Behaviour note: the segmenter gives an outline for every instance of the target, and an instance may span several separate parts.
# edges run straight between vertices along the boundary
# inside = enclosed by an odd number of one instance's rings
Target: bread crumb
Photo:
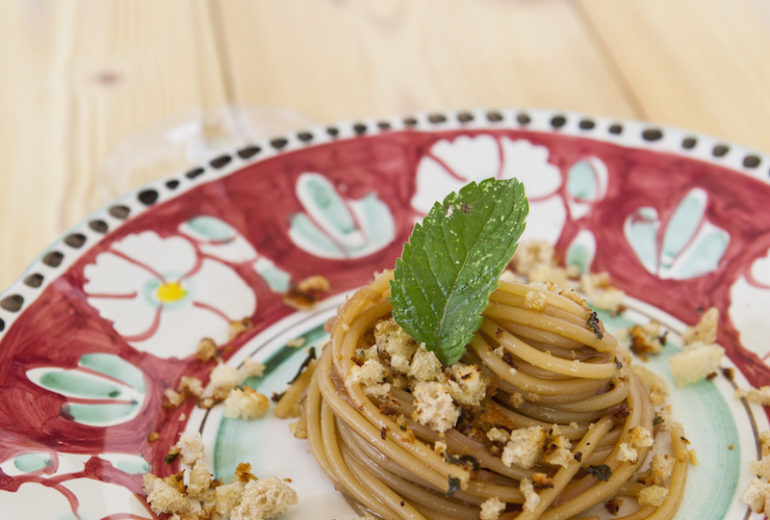
[[[505,503],[497,497],[492,497],[484,501],[481,505],[479,516],[479,520],[498,520],[500,515],[505,509]]]
[[[652,486],[646,487],[640,490],[638,496],[638,502],[640,506],[650,505],[656,507],[658,507],[662,505],[668,493],[668,489],[662,486],[654,485]]]
[[[250,359],[246,359],[240,369],[241,376],[243,381],[244,380],[250,377],[262,377],[265,369],[265,365]]]
[[[284,513],[288,507],[297,503],[297,497],[296,492],[280,479],[272,477],[267,479],[251,480],[244,488],[240,504],[233,509],[230,515],[230,520],[264,520],[272,518]]]
[[[329,281],[324,277],[320,275],[314,275],[302,280],[295,286],[291,287],[288,291],[283,294],[284,303],[293,308],[304,311],[311,310],[320,299],[324,293],[328,292],[331,288]]]
[[[763,386],[758,389],[756,388],[751,388],[747,390],[740,388],[736,390],[735,395],[737,399],[745,398],[747,401],[767,406],[770,405],[770,386]]]
[[[302,337],[299,337],[291,339],[285,344],[289,347],[293,348],[297,348],[301,347],[306,343],[306,339]]]
[[[488,439],[493,442],[507,442],[510,437],[510,433],[503,429],[495,427],[492,427],[486,434]]]
[[[200,361],[204,363],[213,360],[217,356],[218,352],[218,348],[216,344],[213,339],[209,338],[204,338],[200,340],[197,349],[197,356]]]
[[[693,343],[682,351],[669,357],[669,364],[676,383],[680,388],[699,381],[718,369],[725,352],[723,348],[715,344],[709,344],[699,342]]]
[[[651,432],[647,429],[641,426],[637,426],[627,431],[626,442],[621,442],[618,446],[618,460],[626,462],[637,463],[639,458],[638,448],[644,448],[652,446],[654,442]]]
[[[304,414],[302,414],[297,421],[293,422],[289,424],[289,429],[293,436],[298,439],[307,439],[308,437],[307,422]]]
[[[182,463],[192,466],[197,462],[204,460],[204,447],[200,433],[196,431],[192,431],[188,432],[184,432],[181,434],[176,446],[178,448]]]
[[[622,309],[622,301],[625,296],[624,292],[612,286],[609,275],[605,272],[599,273],[583,273],[580,277],[580,283],[579,288],[586,296],[588,300],[593,306],[610,311],[613,314],[617,314]]]
[[[640,356],[645,356],[651,354],[658,354],[662,351],[663,347],[661,340],[661,330],[660,325],[656,322],[651,322],[643,325],[634,324],[628,331],[631,343],[630,346],[631,351]]]
[[[701,317],[698,323],[692,327],[688,327],[682,336],[683,341],[686,346],[697,343],[704,343],[708,344],[716,342],[717,336],[719,317],[719,310],[715,307],[710,307]]]
[[[545,430],[539,426],[514,429],[509,436],[509,440],[505,447],[501,458],[504,465],[508,467],[515,465],[527,469],[532,468],[542,453],[544,440],[546,435]]]
[[[232,340],[251,328],[253,327],[251,319],[247,317],[240,320],[234,320],[229,323],[229,339]]]
[[[356,365],[351,366],[344,383],[349,387],[355,384],[360,384],[365,388],[380,383],[385,377],[387,373],[386,368],[376,359],[369,359],[360,366]]]
[[[232,419],[240,419],[249,421],[262,417],[269,409],[269,399],[264,395],[247,386],[233,388],[224,402],[224,417]]]
[[[408,371],[408,376],[418,381],[435,381],[441,378],[442,374],[442,364],[436,355],[432,352],[427,350],[424,344],[420,344],[413,356]]]
[[[180,405],[184,401],[185,397],[181,394],[170,388],[169,388],[164,391],[164,395],[166,399],[168,404],[172,407],[176,407]]]
[[[523,511],[528,512],[534,511],[540,501],[539,495],[535,492],[533,484],[529,479],[526,478],[521,480],[519,488],[520,492],[524,495],[525,500],[522,506]]]
[[[536,290],[531,290],[526,293],[524,301],[524,307],[526,307],[541,313],[545,311],[546,307],[546,296],[543,292]]]
[[[665,381],[658,375],[649,370],[643,366],[639,365],[634,365],[630,368],[638,378],[649,395],[650,401],[654,404],[662,405],[667,401],[669,394],[669,388]]]
[[[201,396],[204,390],[201,380],[196,377],[182,376],[179,383],[178,387],[178,391],[184,394],[185,393],[196,396]]]
[[[543,457],[543,462],[554,465],[565,467],[573,460],[573,455],[571,451],[572,446],[570,441],[560,433],[558,426],[554,425],[546,439]]]
[[[396,323],[394,319],[392,318],[386,320],[382,320],[375,325],[374,330],[375,343],[379,351],[389,356],[391,368],[401,373],[406,373],[409,371],[410,361],[418,347],[418,343]]]
[[[450,377],[447,382],[449,387],[449,392],[455,400],[462,405],[471,406],[479,406],[482,400],[486,396],[487,382],[480,368],[475,365],[469,365],[457,362],[447,368],[447,372]]]
[[[447,388],[439,382],[420,382],[415,385],[413,392],[415,408],[413,414],[413,419],[424,425],[428,426],[435,431],[442,433],[454,427],[460,415],[460,409],[454,402]]]
[[[770,483],[755,476],[741,497],[741,501],[747,504],[754,513],[764,513],[770,511]]]

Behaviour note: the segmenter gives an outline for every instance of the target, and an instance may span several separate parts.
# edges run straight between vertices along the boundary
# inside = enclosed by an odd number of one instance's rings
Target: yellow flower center
[[[171,303],[180,300],[186,296],[187,292],[181,285],[180,283],[175,281],[176,282],[171,282],[165,283],[158,287],[156,294],[158,300],[162,303]]]

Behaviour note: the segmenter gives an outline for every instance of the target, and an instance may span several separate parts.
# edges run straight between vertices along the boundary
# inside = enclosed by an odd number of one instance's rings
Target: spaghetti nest
[[[463,359],[451,366],[442,367],[435,356],[406,335],[392,320],[388,285],[393,273],[385,272],[349,299],[327,325],[331,337],[309,379],[304,409],[308,438],[314,455],[324,472],[361,512],[385,519],[567,519],[605,501],[620,502],[617,497],[631,497],[623,512],[627,520],[672,518],[681,500],[688,463],[681,428],[656,419],[648,391],[631,368],[629,358],[578,295],[501,280]],[[648,458],[650,450],[658,451],[666,444],[664,452]]]

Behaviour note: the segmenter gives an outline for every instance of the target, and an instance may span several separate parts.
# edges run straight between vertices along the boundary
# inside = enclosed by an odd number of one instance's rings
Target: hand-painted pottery
[[[320,347],[326,338],[322,325],[348,292],[370,280],[374,272],[393,265],[413,225],[438,198],[474,179],[515,176],[524,182],[532,206],[524,239],[549,239],[563,258],[584,270],[607,271],[628,296],[626,313],[604,319],[611,329],[655,318],[670,330],[668,347],[647,365],[671,382],[666,358],[678,350],[679,334],[711,305],[721,309],[719,340],[729,354],[724,367],[736,369],[732,378],[723,375],[671,393],[672,404],[700,458],[700,465],[692,468],[679,519],[743,519],[748,509],[736,499],[751,478],[745,463],[757,457],[757,434],[769,426],[765,410],[734,399],[734,388],[770,384],[770,321],[765,317],[770,304],[770,157],[707,137],[645,124],[539,111],[476,110],[320,127],[249,146],[129,194],[76,226],[43,254],[0,299],[0,517],[56,520],[153,519],[141,495],[141,473],[169,474],[177,468],[163,459],[182,430],[201,430],[216,477],[228,478],[239,461],[249,461],[258,475],[290,478],[301,499],[285,518],[353,518],[352,510],[318,469],[304,442],[289,435],[287,422],[270,416],[251,422],[223,418],[221,407],[203,411],[189,400],[177,408],[163,408],[163,392],[186,374],[206,379],[209,368],[194,357],[199,339],[209,337],[221,345],[225,361],[237,366],[250,357],[267,365],[264,375],[247,383],[264,393],[281,392],[311,347]],[[297,312],[284,304],[282,294],[292,283],[320,273],[331,282],[332,295],[311,311]],[[230,322],[249,317],[253,326],[230,341]],[[306,340],[300,349],[286,344],[298,336]]]

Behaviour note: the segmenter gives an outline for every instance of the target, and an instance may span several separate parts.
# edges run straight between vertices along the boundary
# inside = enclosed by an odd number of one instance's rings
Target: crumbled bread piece
[[[505,447],[501,458],[504,465],[508,467],[515,465],[527,469],[532,468],[542,453],[546,432],[541,426],[533,426],[526,428],[521,428],[513,430],[510,435],[509,440]]]
[[[295,438],[302,439],[308,439],[308,434],[306,417],[303,413],[297,421],[289,424],[289,429],[292,434]]]
[[[701,317],[697,325],[693,327],[688,327],[682,336],[685,346],[688,346],[697,343],[704,343],[708,344],[716,342],[719,317],[719,311],[716,307],[712,307],[705,312]]]
[[[541,265],[532,269],[529,274],[529,280],[532,282],[547,282],[557,287],[567,287],[568,279],[576,274],[576,272],[571,272],[565,269],[555,266]]]
[[[286,344],[288,347],[297,348],[301,347],[306,343],[306,339],[302,337],[296,337],[298,338],[293,338],[289,340]]]
[[[447,450],[447,445],[445,442],[441,441],[435,441],[434,444],[433,449],[435,453],[441,456],[444,456]]]
[[[523,395],[519,392],[515,392],[511,395],[512,401],[512,405],[516,408],[517,408],[524,404],[524,399]],[[514,370],[516,369],[512,369],[510,370]]]
[[[653,404],[658,404],[660,405],[666,402],[669,392],[668,386],[664,380],[658,375],[649,370],[643,366],[639,365],[633,365],[631,369],[640,381],[649,394],[650,400]]]
[[[770,430],[766,430],[760,434],[761,454],[763,457],[770,454]]]
[[[620,442],[619,447],[618,460],[628,462],[637,463],[639,455],[637,449],[653,446],[654,441],[651,432],[643,427],[637,426],[628,430],[627,442]]]
[[[170,388],[169,388],[164,391],[164,395],[169,403],[172,407],[176,407],[180,405],[184,400],[185,396],[181,394]]]
[[[408,376],[418,381],[434,381],[440,379],[442,375],[442,365],[439,359],[433,352],[429,351],[425,348],[424,344],[420,344],[413,356],[408,372]]]
[[[672,474],[675,463],[674,458],[666,454],[657,454],[652,457],[649,468],[653,479],[653,483],[660,485],[664,483]]]
[[[200,433],[196,431],[182,432],[176,446],[179,451],[181,458],[181,462],[188,465],[193,466],[196,462],[204,460],[204,447]]]
[[[288,507],[297,503],[297,497],[296,492],[280,479],[274,477],[265,479],[253,480],[247,483],[243,491],[241,503],[233,509],[230,515],[230,520],[264,520],[272,518],[284,513]]]
[[[283,294],[284,303],[298,310],[309,310],[313,308],[317,301],[319,301],[322,295],[330,290],[330,284],[327,279],[320,275],[316,275],[304,279]]]
[[[264,415],[269,410],[269,399],[264,395],[247,386],[233,388],[230,392],[224,403],[224,417],[233,419],[254,420]]]
[[[546,463],[566,467],[573,458],[571,442],[558,431],[558,426],[554,426],[551,431],[553,433],[546,438],[543,460]]]
[[[770,386],[763,386],[758,389],[756,388],[751,388],[747,390],[740,388],[736,390],[735,395],[737,399],[745,398],[747,401],[763,405],[770,405]]]
[[[625,296],[624,292],[612,286],[607,272],[601,273],[583,273],[580,277],[580,290],[586,295],[589,302],[596,307],[607,310],[614,314],[618,313],[622,307],[622,301]]]
[[[187,393],[196,396],[201,396],[204,390],[201,380],[196,377],[182,376],[179,383],[178,387],[178,391],[184,394]]]
[[[637,498],[640,506],[650,505],[656,507],[658,507],[662,505],[668,493],[668,488],[662,486],[655,485],[647,487],[640,490]]]
[[[156,431],[152,431],[154,432],[150,432],[147,437],[147,441],[151,443],[157,441],[159,438],[159,433]]]
[[[187,414],[185,413],[181,413],[178,417],[178,421],[180,422],[184,422],[187,418]]]
[[[370,359],[360,366],[354,364],[349,370],[345,382],[346,386],[350,387],[355,384],[360,384],[365,388],[379,383],[384,379],[387,374],[386,367],[381,364],[377,359]]]
[[[382,383],[368,386],[364,387],[364,392],[368,395],[372,397],[380,398],[384,398],[390,393],[391,389],[391,383]]]
[[[211,397],[217,402],[225,399],[229,393],[231,389],[240,384],[243,380],[243,376],[237,368],[221,363],[211,371],[209,383],[204,390],[202,397]]]
[[[218,352],[217,346],[213,339],[209,338],[203,338],[199,343],[197,349],[197,356],[200,361],[204,363],[210,361],[216,357]]]
[[[526,293],[524,301],[524,306],[531,309],[541,313],[545,311],[546,307],[546,296],[543,292],[536,290],[531,290]]]
[[[535,492],[533,484],[529,479],[526,478],[520,481],[519,491],[524,495],[525,500],[522,506],[523,511],[528,512],[532,512],[536,508],[540,501],[539,495]]]
[[[503,357],[506,351],[502,345],[500,345],[492,351],[496,355],[501,358]]]
[[[553,478],[544,473],[540,472],[537,472],[532,475],[533,486],[537,489],[554,488],[554,482]]]
[[[492,427],[486,434],[488,439],[493,442],[506,442],[510,439],[510,434],[505,430],[497,427]]]
[[[245,483],[235,478],[231,484],[224,484],[215,488],[215,507],[216,511],[219,515],[226,516],[241,502]]]
[[[725,352],[723,348],[715,344],[693,343],[684,350],[669,357],[669,364],[676,383],[679,388],[683,387],[701,380],[718,369]]]
[[[549,267],[555,265],[554,247],[550,242],[543,240],[534,240],[521,243],[514,254],[512,259],[512,263],[516,273],[524,276],[528,276],[536,269],[542,266]]]
[[[655,322],[651,322],[642,326],[636,324],[631,327],[628,332],[630,336],[631,343],[630,347],[631,351],[640,356],[645,356],[649,354],[659,354],[663,348],[661,341],[660,325]]]
[[[157,514],[187,513],[192,512],[192,504],[180,490],[170,484],[165,480],[148,473],[143,475],[143,491],[147,496],[147,500],[153,512]]]
[[[471,406],[478,406],[486,395],[487,385],[487,380],[483,375],[481,369],[475,365],[468,365],[457,361],[446,370],[451,378],[447,381],[450,393],[455,400],[462,405]]]
[[[260,377],[264,374],[265,366],[264,364],[254,361],[248,358],[243,364],[240,370],[243,381],[244,380],[250,377]]]
[[[697,454],[697,452],[692,448],[690,448],[686,451],[688,451],[688,456],[690,460],[690,464],[694,466],[698,466],[699,464],[699,460]]]
[[[498,520],[500,515],[505,509],[505,503],[497,497],[492,497],[484,501],[481,505],[479,516],[479,520]]]
[[[396,323],[394,319],[391,318],[377,323],[374,328],[374,333],[376,345],[378,350],[389,355],[391,368],[401,373],[407,373],[409,370],[410,360],[418,347],[418,343]]]
[[[764,513],[770,511],[770,483],[759,478],[755,477],[741,496],[741,501],[747,504],[754,513]]]
[[[748,465],[751,472],[755,475],[766,480],[770,480],[770,456],[764,456],[761,460],[757,461],[750,461]]]
[[[186,490],[189,497],[196,498],[200,498],[211,487],[211,474],[207,465],[204,461],[198,461],[187,474],[189,477],[189,481]]]
[[[240,320],[231,321],[229,324],[229,339],[232,340],[251,328],[253,326],[250,318],[247,317]]]
[[[434,382],[420,382],[415,385],[413,392],[415,408],[413,414],[413,419],[424,425],[428,426],[435,431],[443,432],[454,427],[460,415],[460,409],[454,402],[446,387],[440,383]]]

